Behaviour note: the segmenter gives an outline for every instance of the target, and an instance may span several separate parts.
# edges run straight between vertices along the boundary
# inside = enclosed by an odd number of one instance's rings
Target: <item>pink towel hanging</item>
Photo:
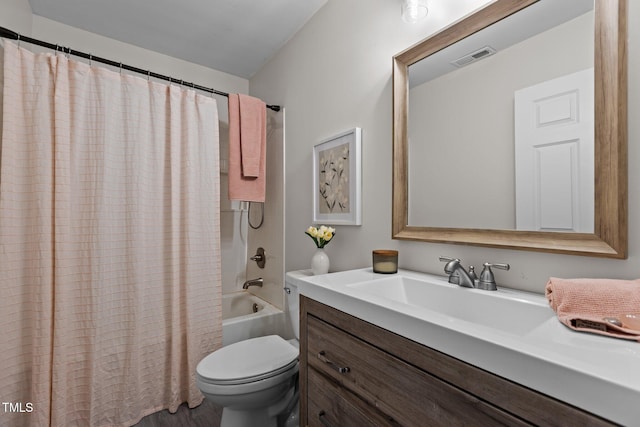
[[[228,188],[229,200],[235,200],[261,202],[265,202],[266,184],[266,106],[264,102],[256,98],[240,94],[229,94],[229,155]]]

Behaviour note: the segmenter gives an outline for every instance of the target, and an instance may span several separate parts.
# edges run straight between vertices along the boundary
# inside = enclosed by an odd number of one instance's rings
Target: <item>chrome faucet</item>
[[[448,257],[440,256],[439,260],[447,263],[443,269],[449,276],[449,283],[456,284],[460,286],[485,290],[497,290],[495,277],[491,269],[493,267],[505,270],[510,270],[510,264],[501,264],[485,262],[479,280],[476,275],[473,266],[469,266],[469,272],[462,266],[459,259],[455,259]]]
[[[439,260],[447,263],[444,268],[445,273],[449,274],[449,283],[456,284],[465,287],[474,288],[476,279],[473,266],[470,267],[471,273],[467,272],[460,262],[460,259],[441,256]]]
[[[253,279],[245,281],[243,285],[243,289],[247,289],[251,286],[255,286],[262,287],[263,285],[263,279],[261,278],[256,278],[258,279]]]

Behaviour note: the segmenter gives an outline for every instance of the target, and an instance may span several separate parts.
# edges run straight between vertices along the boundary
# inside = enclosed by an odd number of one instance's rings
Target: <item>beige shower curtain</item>
[[[221,292],[219,226],[218,120],[215,100],[175,86],[168,86],[71,60],[60,54],[34,54],[7,41],[4,45],[3,125],[0,155],[0,402],[12,403],[0,408],[0,426],[114,426],[135,424],[143,415],[165,408],[175,411],[182,401],[194,407],[203,399],[193,381],[198,360],[221,345]]]

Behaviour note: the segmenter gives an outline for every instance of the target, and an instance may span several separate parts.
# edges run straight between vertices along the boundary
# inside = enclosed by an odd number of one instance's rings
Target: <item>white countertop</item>
[[[298,286],[299,293],[371,323],[498,375],[625,426],[640,426],[640,343],[573,331],[559,322],[551,310],[549,318],[527,333],[513,334],[458,319],[420,307],[401,303],[363,292],[356,287],[347,286],[350,281],[379,280],[391,276],[373,273],[370,268],[313,276],[309,269],[286,273],[286,282]],[[482,292],[505,298],[512,298],[532,304],[548,306],[546,298],[542,295],[499,287],[498,291],[484,291],[462,288],[458,292]],[[397,274],[436,282],[440,285],[458,287],[447,283],[446,277],[401,270]]]

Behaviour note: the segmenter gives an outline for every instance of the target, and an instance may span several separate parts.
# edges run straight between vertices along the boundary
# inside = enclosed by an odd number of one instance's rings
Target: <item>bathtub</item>
[[[244,291],[222,295],[223,323],[223,346],[247,339],[262,336],[274,334],[282,335],[285,327],[285,319],[284,312],[256,296]]]

